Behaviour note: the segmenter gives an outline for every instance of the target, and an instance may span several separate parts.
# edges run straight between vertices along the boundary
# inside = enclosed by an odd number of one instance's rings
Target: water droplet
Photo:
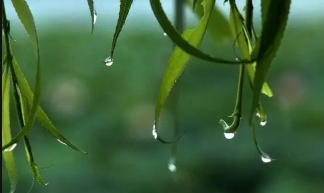
[[[158,136],[155,125],[154,124],[152,130],[152,134],[155,140],[156,139],[157,139]]]
[[[260,124],[261,126],[265,126],[267,123],[267,121],[265,120],[263,121],[261,121]]]
[[[239,61],[239,58],[236,57],[235,60],[238,61]]]
[[[164,36],[167,36],[167,33],[163,33]]]
[[[113,59],[110,57],[109,57],[105,59],[104,62],[106,66],[111,66],[113,63]]]
[[[17,144],[16,143],[14,144],[9,147],[5,149],[4,148],[4,152],[8,152],[12,151],[16,148]]]
[[[169,171],[174,172],[175,172],[177,168],[176,167],[175,162],[175,158],[173,157],[172,156],[169,160],[168,167]]]
[[[98,12],[94,11],[93,20],[93,24],[95,24],[97,20],[97,13]]]
[[[268,163],[272,161],[272,159],[268,156],[261,156],[261,160],[265,163]]]
[[[226,139],[230,139],[234,138],[235,134],[236,133],[230,133],[224,132],[224,135]]]
[[[60,140],[58,138],[57,141],[64,145],[68,145],[67,144]]]

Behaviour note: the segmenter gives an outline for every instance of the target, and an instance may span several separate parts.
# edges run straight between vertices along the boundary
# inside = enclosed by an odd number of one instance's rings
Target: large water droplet
[[[93,20],[93,24],[95,24],[97,20],[97,13],[98,12],[94,11]]]
[[[152,134],[155,140],[156,139],[157,139],[158,136],[155,125],[154,124],[152,130]]]
[[[113,59],[110,57],[109,57],[105,59],[104,62],[106,66],[111,66],[113,63]]]
[[[64,145],[68,145],[59,139],[57,139],[57,141]]]
[[[175,158],[173,157],[172,156],[169,160],[168,167],[169,171],[174,172],[175,172],[177,168],[176,167],[175,162]]]
[[[265,126],[267,123],[267,121],[265,120],[263,121],[261,121],[260,124],[261,126]]]
[[[226,139],[230,139],[234,138],[235,134],[236,133],[232,133],[224,132],[224,135]]]
[[[16,148],[17,144],[16,143],[7,148],[2,151],[7,152],[8,152],[12,151]]]
[[[265,163],[268,163],[272,161],[272,159],[268,156],[261,156],[261,160]]]

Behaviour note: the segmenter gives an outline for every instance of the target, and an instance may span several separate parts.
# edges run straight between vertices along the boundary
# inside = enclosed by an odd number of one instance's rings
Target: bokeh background
[[[152,14],[147,0],[136,0],[117,45],[113,66],[107,67],[101,62],[109,56],[110,46],[118,14],[119,0],[95,0],[98,16],[94,34],[90,35],[91,21],[86,0],[46,1],[27,0],[34,15],[40,40],[42,65],[42,106],[59,130],[69,139],[80,148],[87,151],[90,155],[83,155],[59,143],[37,123],[31,130],[30,138],[36,159],[45,180],[49,185],[45,187],[36,184],[31,193],[70,193],[74,192],[113,193],[155,193],[170,192],[239,193],[243,192],[254,193],[318,193],[324,190],[324,101],[323,77],[324,67],[323,43],[324,26],[323,1],[311,0],[293,0],[291,15],[284,40],[267,79],[274,92],[273,98],[261,97],[268,116],[268,123],[265,127],[258,126],[257,133],[260,144],[265,151],[277,160],[266,164],[262,162],[253,143],[252,136],[246,120],[251,103],[251,92],[247,88],[244,94],[244,116],[238,132],[233,140],[225,140],[221,126],[217,123],[221,118],[231,122],[229,117],[234,107],[238,67],[212,64],[193,58],[182,75],[179,104],[179,119],[182,130],[186,131],[186,135],[180,140],[176,157],[177,171],[172,174],[167,168],[168,160],[171,154],[171,146],[157,143],[151,135],[155,101],[167,61],[172,51],[172,42],[163,33]],[[9,1],[6,1],[8,16],[11,22],[11,35],[18,41],[13,42],[14,52],[31,85],[34,83],[35,69],[35,60],[32,47]],[[15,150],[18,164],[19,178],[17,193],[27,192],[31,186],[32,176],[29,170],[22,143]],[[233,57],[233,42],[214,43],[207,34],[201,49],[216,55],[229,58]],[[162,114],[161,132],[165,138],[172,138],[173,126],[172,105],[169,101]],[[8,192],[10,183],[4,166],[2,163],[2,191]],[[187,9],[186,16],[186,27],[193,27],[197,22],[197,18]],[[163,5],[172,20],[174,13],[173,0],[163,0]],[[223,6],[222,1],[217,2],[224,15],[228,15],[228,5]],[[16,120],[12,124],[14,134],[18,132]],[[256,24],[260,22],[259,14],[255,14]],[[258,5],[259,1],[255,1],[255,11],[260,10]],[[245,2],[238,0],[240,6]]]

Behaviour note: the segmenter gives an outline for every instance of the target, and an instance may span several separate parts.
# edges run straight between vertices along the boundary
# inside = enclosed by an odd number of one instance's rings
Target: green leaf
[[[215,6],[211,14],[210,18],[210,22],[208,22],[208,24],[207,31],[212,38],[217,42],[225,42],[229,40],[232,40],[232,35],[230,29],[229,24],[223,13],[221,12],[217,6]],[[200,20],[203,17],[204,13],[204,9],[201,3],[198,3],[193,11]],[[186,0],[186,5],[191,6],[193,0]],[[202,0],[197,1],[202,2]]]
[[[133,2],[133,0],[120,0],[120,6],[119,15],[116,27],[114,34],[111,48],[110,59],[113,60],[113,56],[117,41],[120,34],[126,21],[128,14],[130,10],[131,6]]]
[[[94,30],[94,26],[96,22],[97,14],[95,10],[93,0],[87,0],[90,13],[91,17],[91,34],[92,34]]]
[[[43,111],[41,107],[39,107],[38,110],[37,114],[37,118],[40,122],[51,135],[61,143],[70,147],[77,151],[84,153],[87,153],[79,149],[65,138],[56,128],[49,119],[45,112]],[[17,77],[18,77],[17,81],[18,81],[19,88],[23,96],[26,97],[27,101],[29,105],[32,105],[33,98],[34,96],[30,87],[24,75],[19,66],[16,62],[17,61],[13,60],[13,65],[14,71]],[[22,134],[18,134],[19,136]],[[4,149],[4,147],[1,148]]]
[[[2,77],[2,145],[6,144],[11,141],[11,137],[10,118],[10,81],[11,77],[8,62],[7,64],[6,62],[4,71]],[[7,171],[10,179],[11,185],[10,192],[12,193],[15,191],[17,183],[17,172],[16,163],[12,149],[13,150],[17,144],[13,144],[13,145],[2,151],[3,160],[4,160]]]
[[[153,12],[157,20],[164,31],[169,37],[173,42],[175,44],[188,54],[206,61],[218,63],[231,64],[244,64],[251,63],[255,61],[255,59],[249,61],[245,60],[239,61],[231,61],[223,59],[213,57],[209,55],[204,53],[195,47],[193,46],[180,35],[172,25],[168,19],[162,7],[160,0],[150,0],[150,4]],[[212,6],[209,12],[214,8]]]
[[[253,99],[252,106],[250,114],[250,126],[253,122],[254,115],[258,104],[262,86],[265,80],[268,71],[275,55],[280,46],[281,39],[283,38],[284,32],[287,24],[289,12],[290,8],[291,0],[273,0],[269,2],[267,13],[265,16],[261,34],[259,46],[257,46],[257,49],[254,54],[258,54],[258,57],[254,82]]]
[[[191,2],[192,8],[194,11],[196,9],[196,7],[198,0],[193,0],[192,4]],[[187,0],[187,2],[188,2],[188,1]]]
[[[176,46],[170,58],[161,84],[160,89],[157,100],[155,110],[155,131],[157,130],[159,118],[163,107],[167,98],[175,83],[183,71],[191,56],[185,52],[180,48]],[[204,8],[204,12],[205,12],[203,17],[200,21],[195,28],[185,30],[183,34],[183,38],[187,41],[194,47],[198,47],[201,43],[203,39],[209,20],[212,11],[216,0],[206,0],[203,4]],[[157,134],[157,140],[161,141],[161,139]]]
[[[14,7],[20,20],[28,34],[32,43],[35,48],[35,51],[37,59],[37,68],[34,95],[29,116],[26,123],[22,129],[21,133],[15,138],[12,141],[16,143],[25,135],[28,133],[33,124],[36,117],[41,95],[40,89],[41,77],[40,60],[39,45],[38,38],[36,28],[32,14],[25,0],[11,0]],[[16,77],[19,78],[21,77]]]

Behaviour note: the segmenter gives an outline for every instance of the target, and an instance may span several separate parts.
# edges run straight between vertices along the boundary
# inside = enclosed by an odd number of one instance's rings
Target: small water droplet
[[[16,143],[14,144],[9,147],[5,149],[4,148],[4,152],[8,152],[12,151],[16,148],[17,144]]]
[[[234,60],[239,61],[239,58],[235,57],[237,58]]]
[[[57,141],[64,145],[68,145],[67,144],[60,140],[58,138]]]
[[[164,36],[167,36],[167,33],[163,33]]]
[[[230,133],[224,132],[224,135],[226,139],[230,139],[234,138],[235,134],[236,133]]]
[[[104,62],[106,66],[111,66],[113,63],[113,59],[110,57],[109,57],[105,59]]]
[[[98,12],[94,11],[93,20],[93,24],[95,24],[97,20],[97,13]]]
[[[152,134],[155,140],[156,139],[157,139],[158,136],[155,125],[154,124],[152,130]]]
[[[267,121],[265,120],[263,121],[261,121],[260,124],[261,126],[265,126],[267,123]]]
[[[265,163],[268,163],[272,161],[272,159],[268,156],[261,156],[261,160]]]
[[[169,171],[174,172],[175,172],[177,168],[176,167],[175,162],[175,158],[173,157],[172,156],[169,160],[168,167]]]

